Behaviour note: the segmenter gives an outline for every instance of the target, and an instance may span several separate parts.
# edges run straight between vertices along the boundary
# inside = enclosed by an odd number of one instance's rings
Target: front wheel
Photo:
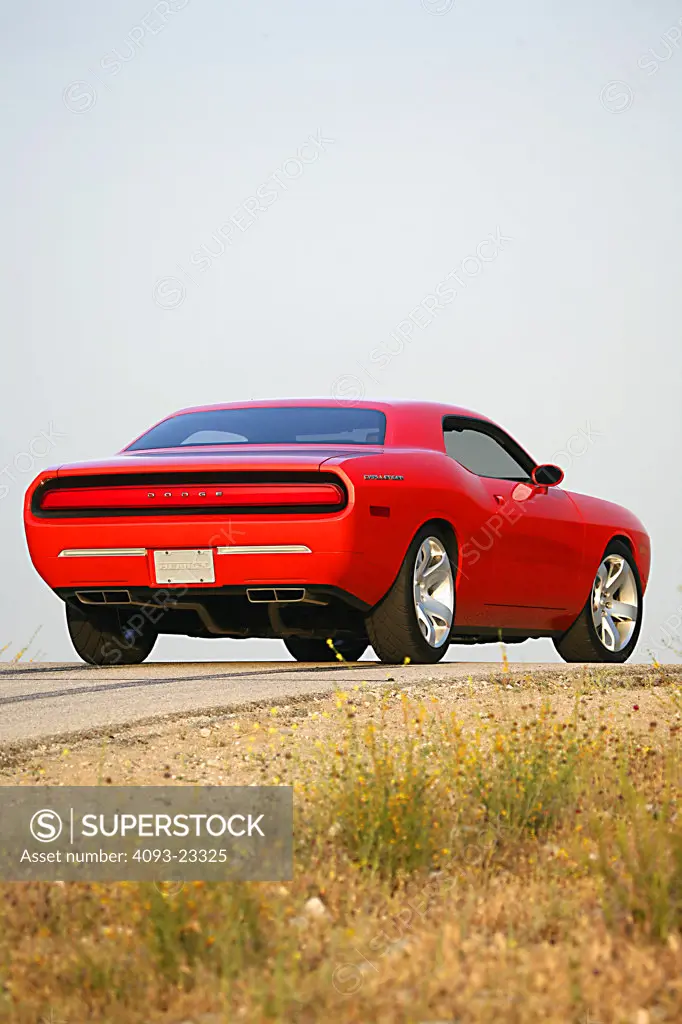
[[[432,527],[424,527],[412,542],[396,579],[390,591],[365,619],[370,642],[380,660],[385,663],[397,664],[409,661],[417,663],[436,663],[442,659],[448,648],[454,620],[455,594],[453,570],[443,537]]]
[[[142,614],[130,615],[117,608],[87,607],[66,603],[67,626],[72,643],[79,657],[88,664],[99,666],[130,665],[142,663],[152,651],[158,635],[152,624]]]
[[[342,637],[332,640],[333,648],[323,639],[312,639],[296,636],[284,637],[285,645],[290,654],[299,662],[330,662],[340,660],[352,662],[358,661],[367,648],[367,639],[351,637],[347,638]],[[339,659],[336,652],[341,656]]]
[[[589,599],[577,619],[565,634],[554,642],[556,649],[566,662],[588,662],[623,663],[630,657],[635,648],[641,627],[643,610],[643,599],[640,577],[630,549],[622,541],[613,541],[607,548],[596,574]]]

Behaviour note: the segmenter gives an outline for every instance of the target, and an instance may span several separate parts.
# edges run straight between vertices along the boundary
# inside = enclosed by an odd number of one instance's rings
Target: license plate
[[[156,582],[160,584],[171,583],[215,583],[215,577],[213,549],[162,550],[154,550],[154,559]]]

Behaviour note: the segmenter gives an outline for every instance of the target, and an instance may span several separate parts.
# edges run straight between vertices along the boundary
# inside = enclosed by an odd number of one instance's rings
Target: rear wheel
[[[150,622],[139,614],[135,616],[118,608],[92,608],[66,603],[67,626],[72,643],[79,657],[88,664],[102,666],[128,665],[141,663],[148,657],[155,644],[158,634]],[[138,619],[143,619],[143,624],[138,624]]]
[[[643,607],[641,583],[635,561],[627,545],[620,541],[613,541],[607,548],[596,574],[589,599],[575,622],[563,636],[554,642],[558,652],[566,662],[591,662],[624,663],[635,649],[641,626]]]
[[[424,527],[413,540],[394,584],[382,601],[367,615],[366,624],[370,642],[380,660],[385,663],[398,664],[408,660],[417,663],[434,663],[440,661],[448,649],[454,618],[455,596],[453,569],[443,537],[432,527]]]
[[[284,638],[284,643],[288,651],[297,661],[306,662],[332,662],[337,660],[358,661],[367,648],[368,644],[367,639],[351,637],[347,638],[340,637],[332,641],[333,648],[329,646],[326,640],[292,636]],[[336,652],[342,656],[337,658]]]

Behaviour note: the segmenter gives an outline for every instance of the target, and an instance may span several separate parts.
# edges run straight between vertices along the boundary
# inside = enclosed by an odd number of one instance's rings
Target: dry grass
[[[594,673],[551,680],[536,672],[513,684],[505,672],[477,687],[357,688],[330,699],[125,731],[115,739],[29,752],[3,774],[4,783],[100,783],[293,782],[296,794],[296,878],[285,884],[188,884],[179,892],[149,885],[3,885],[0,942],[0,1017],[21,1024],[39,1021],[177,1022],[190,1020],[312,1022],[562,1022],[670,1022],[682,1020],[682,822],[676,809],[681,778],[679,733],[682,702],[679,671]]]

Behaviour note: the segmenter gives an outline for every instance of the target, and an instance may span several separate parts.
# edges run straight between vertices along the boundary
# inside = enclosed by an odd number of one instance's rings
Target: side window
[[[468,470],[482,477],[520,481],[528,481],[530,472],[530,458],[509,438],[501,432],[470,423],[446,421],[444,428],[445,445],[447,454]]]

